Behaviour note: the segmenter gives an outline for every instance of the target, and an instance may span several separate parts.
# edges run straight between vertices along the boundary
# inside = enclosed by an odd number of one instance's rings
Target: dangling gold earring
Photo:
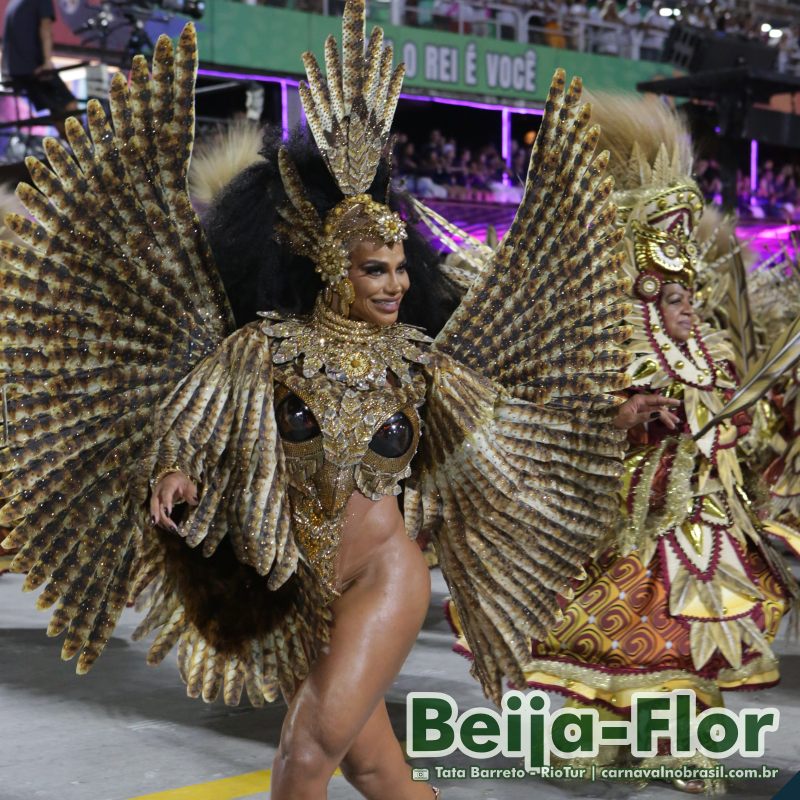
[[[334,289],[339,298],[340,312],[344,317],[349,317],[350,306],[355,301],[355,290],[352,282],[348,276],[339,280],[335,285]]]

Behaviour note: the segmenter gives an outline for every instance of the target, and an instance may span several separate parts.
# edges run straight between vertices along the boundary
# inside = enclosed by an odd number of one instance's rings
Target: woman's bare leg
[[[410,780],[410,771],[402,749],[393,732],[384,700],[380,700],[372,715],[361,731],[341,764],[342,771],[347,780],[368,800],[382,800],[398,797],[433,799],[433,792],[427,784],[416,783]]]
[[[345,764],[350,774],[371,785],[395,779],[402,781],[370,796],[406,800],[429,800],[433,793],[426,785],[413,782],[406,766],[404,779],[399,765],[403,755],[386,718],[384,725],[378,706],[414,643],[429,604],[430,578],[420,549],[400,530],[382,545],[348,589],[333,603],[334,623],[329,644],[290,703],[273,767],[271,800],[326,800],[326,788],[333,772],[349,753],[367,723],[379,738],[391,766],[388,773],[382,770],[367,779],[377,756],[362,740]]]

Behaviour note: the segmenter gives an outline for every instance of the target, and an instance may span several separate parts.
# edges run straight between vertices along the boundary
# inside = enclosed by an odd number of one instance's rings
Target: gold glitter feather
[[[365,54],[365,0],[347,0],[342,21],[342,52],[341,59],[334,37],[329,37],[325,44],[326,79],[322,74],[315,56],[307,52],[303,56],[308,83],[300,83],[300,97],[313,135],[327,165],[342,192],[347,196],[361,194],[368,190],[374,178],[382,154],[386,147],[405,69],[401,64],[391,73],[391,48],[383,48],[383,32],[378,28],[374,28]]]

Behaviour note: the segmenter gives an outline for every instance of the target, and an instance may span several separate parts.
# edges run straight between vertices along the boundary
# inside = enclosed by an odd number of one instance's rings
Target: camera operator
[[[14,91],[22,90],[37,110],[46,109],[56,118],[52,123],[64,137],[64,117],[66,113],[77,110],[77,101],[54,69],[52,64],[53,36],[52,25],[56,18],[53,0],[10,0],[4,17],[2,71],[4,80],[11,81]]]

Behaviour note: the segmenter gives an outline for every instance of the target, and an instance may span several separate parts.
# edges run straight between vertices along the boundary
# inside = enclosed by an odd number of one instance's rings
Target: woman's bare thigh
[[[430,582],[428,570],[419,548],[399,528],[379,547],[332,606],[333,620],[330,642],[313,666],[309,675],[291,701],[282,737],[292,741],[302,734],[312,736],[323,753],[336,764],[342,759],[400,669],[417,636],[429,604]]]

